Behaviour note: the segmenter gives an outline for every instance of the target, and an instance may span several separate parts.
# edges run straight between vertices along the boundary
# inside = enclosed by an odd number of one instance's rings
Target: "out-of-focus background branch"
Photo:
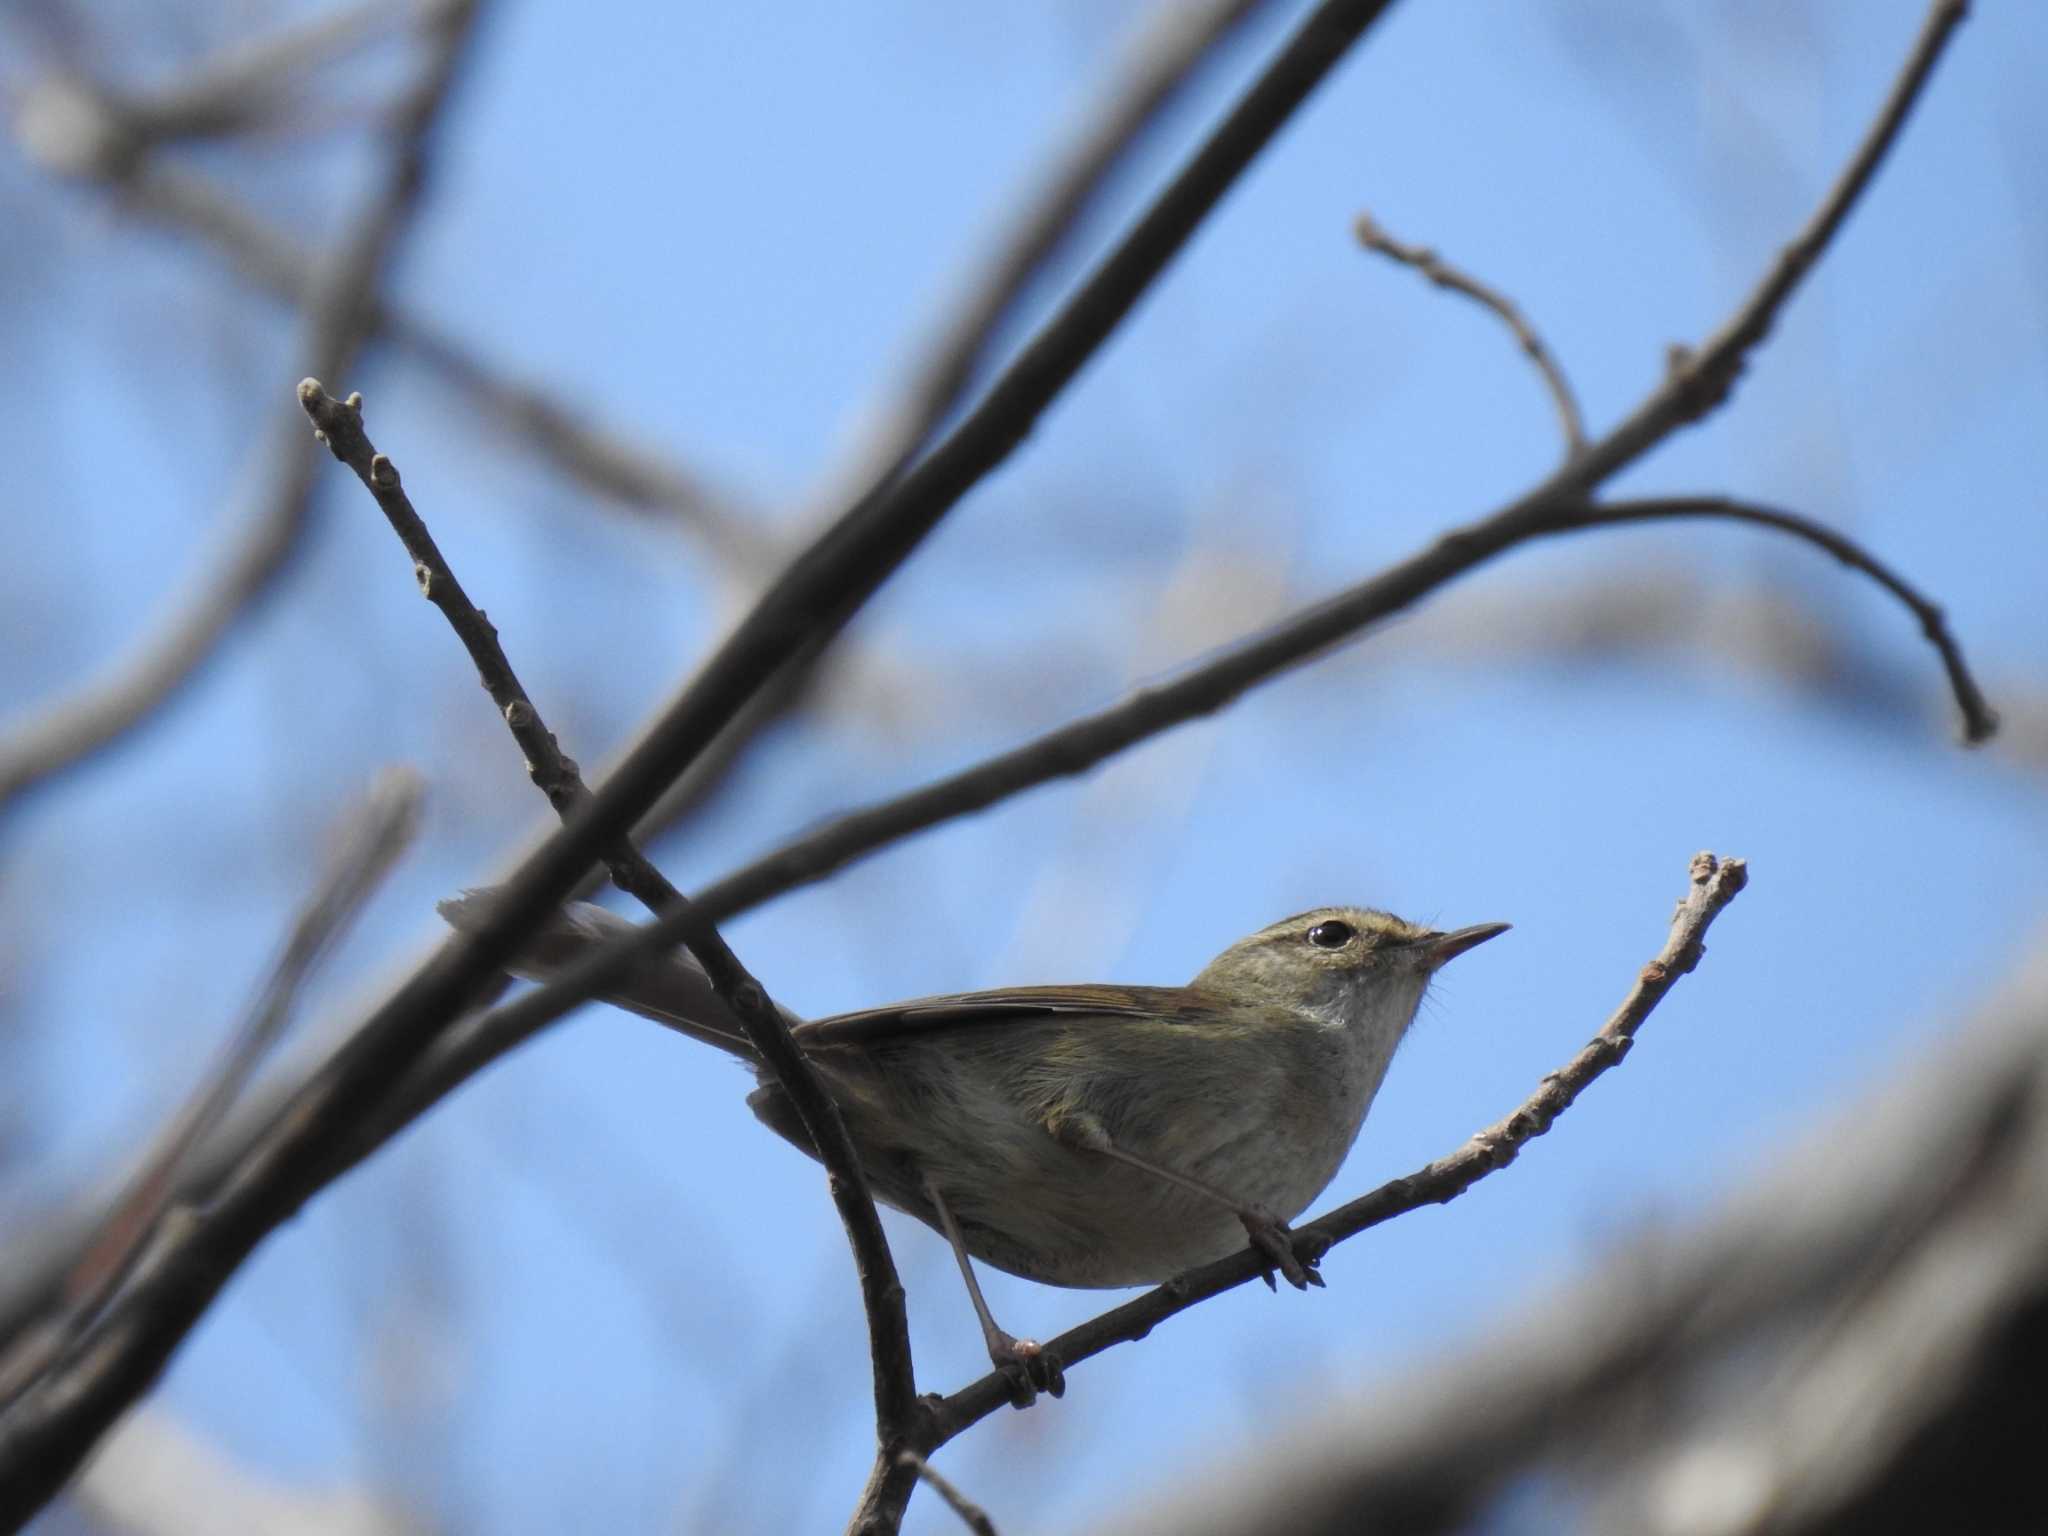
[[[1758,1304],[1693,1222],[1795,1131],[1895,1067],[1968,1057],[1941,1044],[2038,942],[2048,716],[2039,694],[2043,185],[2032,145],[2048,38],[2028,8],[1980,7],[1867,200],[1717,416],[1615,494],[1709,487],[1832,522],[1942,604],[2006,723],[1990,748],[1959,753],[1938,671],[1888,601],[1809,553],[1712,527],[1603,533],[1517,558],[1216,719],[842,873],[738,923],[734,939],[777,996],[811,1012],[1005,980],[1182,980],[1234,933],[1318,900],[1365,899],[1423,918],[1512,918],[1517,934],[1436,1001],[1332,1199],[1432,1156],[1525,1092],[1641,946],[1674,856],[1707,844],[1749,855],[1759,881],[1623,1077],[1488,1189],[1340,1249],[1328,1300],[1231,1296],[1094,1365],[1062,1404],[985,1423],[937,1461],[1006,1530],[1084,1523],[1335,1388],[1388,1383],[1416,1411],[1359,1453],[1386,1491],[1463,1479],[1442,1528],[1526,1509],[1619,1528],[1699,1529],[1700,1489],[1842,1489],[1970,1393],[1932,1394],[1808,1455],[1789,1432],[1771,1484],[1729,1403],[1816,1425],[1815,1382],[1863,1382],[1902,1318],[1934,1363],[1962,1360],[2024,1287],[2023,1234],[1983,1220],[2022,1187],[2019,1132],[1955,1167],[1956,1208],[1915,1226],[1886,1217],[1890,1164],[1807,1181],[1889,1244],[1851,1286]],[[1242,85],[1299,5],[1002,5],[853,18],[486,7],[387,274],[350,301],[369,337],[356,369],[315,365],[307,345],[430,73],[446,3],[157,9],[39,0],[0,18],[2,319],[16,360],[0,613],[0,761],[36,715],[115,665],[266,501],[249,445],[286,430],[311,459],[287,392],[309,370],[373,396],[381,430],[569,751],[602,763],[824,510],[960,406]],[[1493,319],[1359,257],[1350,224],[1365,206],[1507,295],[1557,352],[1595,437],[1655,380],[1660,345],[1714,323],[1837,171],[1919,21],[1919,5],[1627,6],[1577,1],[1513,10],[1481,38],[1441,7],[1410,3],[1276,145],[1029,443],[816,666],[805,657],[653,820],[655,856],[689,890],[804,828],[1035,735],[1364,575],[1532,481],[1557,454],[1556,427]],[[595,1011],[468,1088],[272,1242],[56,1520],[129,1530],[214,1498],[294,1524],[541,1526],[567,1510],[624,1527],[791,1529],[836,1521],[864,1463],[865,1372],[841,1244],[811,1170],[751,1128],[738,1076],[661,1034]],[[432,931],[431,901],[483,878],[540,817],[497,722],[406,583],[356,486],[327,483],[296,502],[282,558],[229,599],[177,691],[152,686],[88,761],[29,776],[0,826],[0,1310],[11,1309],[183,1095],[310,880],[311,835],[379,762],[409,758],[433,786],[423,840],[309,1001],[340,1022]],[[1589,1261],[1641,1274],[1680,1342],[1623,1370],[1571,1328],[1569,1353],[1635,1403],[1658,1368],[1689,1384],[1654,1422],[1560,1386],[1575,1449],[1508,1432],[1444,1458],[1419,1369]],[[924,1386],[979,1374],[943,1249],[896,1224]],[[1111,1301],[997,1281],[997,1311],[1049,1334]],[[217,1149],[331,1043],[317,1025],[254,1087]],[[1969,1261],[1977,1310],[1915,1311],[1916,1281]],[[1971,1146],[1968,1082],[1955,1077],[1949,1147]],[[1849,1502],[1775,1504],[1816,1530]],[[912,1530],[955,1528],[937,1499],[917,1499]],[[1685,1314],[1693,1267],[1727,1299]],[[1502,1421],[1555,1382],[1533,1368]]]

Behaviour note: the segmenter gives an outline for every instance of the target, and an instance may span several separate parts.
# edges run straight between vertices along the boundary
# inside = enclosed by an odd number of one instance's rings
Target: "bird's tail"
[[[760,1061],[739,1023],[718,998],[705,971],[684,948],[643,955],[624,976],[595,996],[755,1064]],[[596,948],[636,931],[636,924],[589,903],[573,903],[549,918],[528,938],[526,948],[506,967],[516,977],[548,982]],[[497,891],[484,887],[438,904],[440,915],[460,933],[478,932],[495,908]]]

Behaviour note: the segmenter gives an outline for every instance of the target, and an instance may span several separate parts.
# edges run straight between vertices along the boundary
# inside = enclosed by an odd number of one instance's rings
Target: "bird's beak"
[[[1422,941],[1425,948],[1429,967],[1434,969],[1463,953],[1509,930],[1510,924],[1497,922],[1474,925],[1448,932],[1435,934]]]

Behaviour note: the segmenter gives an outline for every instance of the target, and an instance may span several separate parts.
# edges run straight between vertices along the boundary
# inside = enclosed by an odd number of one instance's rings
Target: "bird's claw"
[[[1270,1289],[1277,1291],[1276,1272],[1299,1290],[1326,1285],[1317,1268],[1330,1243],[1319,1234],[1294,1232],[1282,1221],[1261,1210],[1254,1208],[1238,1212],[1253,1247],[1267,1262],[1261,1275]]]
[[[990,1358],[996,1370],[1004,1376],[1009,1386],[1011,1406],[1021,1409],[1030,1407],[1041,1390],[1056,1398],[1063,1396],[1065,1386],[1064,1371],[1057,1357],[1034,1340],[1017,1338],[999,1330],[988,1339]]]

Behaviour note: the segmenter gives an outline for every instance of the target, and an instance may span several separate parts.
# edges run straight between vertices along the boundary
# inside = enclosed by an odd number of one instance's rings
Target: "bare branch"
[[[153,147],[181,140],[223,138],[273,124],[286,115],[303,116],[306,75],[358,52],[386,34],[409,24],[434,22],[450,0],[363,0],[354,6],[344,6],[287,21],[274,31],[236,40],[171,83],[123,98],[118,107],[133,136]]]
[[[1732,521],[1771,528],[1812,544],[1851,568],[1862,572],[1895,596],[1918,620],[1925,636],[1940,657],[1963,722],[1963,741],[1974,746],[1991,738],[1998,730],[1998,717],[1973,677],[1940,607],[1845,535],[1815,520],[1787,511],[1723,496],[1645,498],[1595,503],[1559,525],[1589,528],[1644,522],[1693,519]]]
[[[1622,1004],[1571,1060],[1545,1077],[1537,1090],[1513,1113],[1470,1138],[1461,1149],[1297,1229],[1332,1245],[1423,1205],[1448,1203],[1490,1173],[1508,1165],[1529,1140],[1544,1133],[1593,1081],[1624,1059],[1640,1026],[1679,978],[1699,963],[1708,926],[1747,884],[1746,863],[1701,852],[1692,860],[1689,890],[1677,909],[1663,950],[1643,968]],[[1249,1250],[1197,1269],[1050,1341],[1045,1347],[1069,1367],[1117,1344],[1141,1339],[1156,1325],[1205,1299],[1261,1277],[1260,1257]],[[946,1399],[935,1409],[932,1450],[1009,1402],[1000,1375],[992,1373]]]
[[[1585,450],[1586,440],[1581,413],[1566,377],[1546,344],[1509,297],[1446,262],[1430,247],[1403,243],[1384,230],[1369,213],[1360,213],[1353,228],[1361,245],[1419,272],[1438,287],[1463,294],[1495,314],[1507,326],[1540,375],[1558,417],[1568,459]]]
[[[1673,662],[1706,664],[1766,684],[1839,719],[1918,746],[1928,744],[1924,725],[1956,707],[1946,679],[1924,682],[1917,669],[1847,622],[1839,605],[1803,602],[1763,565],[1724,579],[1675,549],[1660,558],[1611,565],[1565,581],[1553,575],[1494,587],[1469,589],[1376,636],[1372,647],[1336,663],[1355,676],[1392,676],[1405,666],[1582,663],[1666,668]],[[1984,686],[2002,701],[1997,712],[1999,760],[2032,775],[2048,770],[2048,697],[2031,681],[2007,675]]]
[[[916,1395],[903,1293],[861,1165],[834,1103],[791,1038],[781,1012],[729,948],[710,920],[702,918],[623,833],[606,846],[602,856],[616,883],[657,913],[673,909],[685,913],[683,939],[702,962],[721,1001],[729,1007],[789,1096],[828,1174],[828,1184],[854,1251],[869,1326],[879,1432],[885,1441],[900,1437],[908,1428]],[[404,490],[395,464],[375,450],[363,427],[361,396],[337,402],[312,378],[299,385],[298,400],[336,459],[353,469],[373,496],[411,558],[421,592],[440,609],[478,669],[479,677],[526,758],[530,776],[565,821],[588,806],[591,798],[575,763],[561,752],[498,642],[497,630],[469,598]]]
[[[563,754],[513,670],[486,615],[472,603],[404,491],[396,465],[375,450],[362,425],[362,398],[354,393],[344,403],[328,395],[317,379],[307,378],[298,385],[297,396],[317,435],[337,460],[352,469],[370,491],[413,562],[414,576],[422,595],[435,604],[466,649],[484,687],[524,755],[529,776],[564,820],[588,802],[589,794],[575,762]],[[623,836],[606,847],[603,858],[616,884],[654,911],[679,898],[674,886]]]

